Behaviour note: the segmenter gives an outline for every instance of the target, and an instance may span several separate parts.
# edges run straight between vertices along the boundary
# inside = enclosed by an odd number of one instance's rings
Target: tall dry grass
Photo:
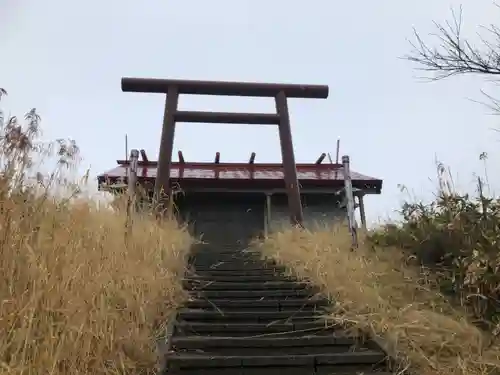
[[[308,279],[320,286],[333,302],[330,319],[343,323],[347,327],[367,332],[379,341],[398,364],[396,371],[407,370],[414,374],[427,375],[483,375],[500,373],[500,346],[484,333],[470,323],[465,313],[453,307],[438,291],[432,278],[420,268],[409,264],[400,250],[393,248],[375,248],[363,237],[357,250],[351,251],[351,238],[347,229],[342,228],[327,228],[313,232],[305,230],[293,229],[274,234],[260,245],[265,256],[274,258],[299,277]]]
[[[33,110],[26,118],[25,124],[14,118],[7,119],[2,123],[0,144],[0,374],[145,374],[154,372],[156,363],[155,340],[172,313],[185,297],[181,288],[181,279],[185,264],[184,254],[191,242],[189,235],[173,221],[165,221],[160,223],[146,213],[136,215],[130,235],[125,242],[126,215],[123,210],[100,207],[88,199],[78,198],[78,188],[69,184],[63,177],[70,148],[61,141],[53,154],[58,158],[56,172],[43,179],[35,164],[41,150],[36,144],[39,118]],[[55,196],[55,192],[62,189],[70,194]]]

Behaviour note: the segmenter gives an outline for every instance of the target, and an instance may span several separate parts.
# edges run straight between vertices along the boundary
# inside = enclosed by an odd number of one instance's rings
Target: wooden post
[[[266,196],[265,213],[265,237],[267,238],[269,234],[271,231],[271,214],[272,210],[271,201],[271,194],[267,192]]]
[[[354,199],[352,185],[350,170],[350,159],[348,155],[342,156],[343,172],[345,188],[345,193],[347,201],[347,210],[348,224],[350,232],[352,236],[353,243],[353,247],[358,247],[357,234],[357,228],[354,213]]]
[[[131,234],[133,217],[135,213],[136,203],[137,170],[139,154],[139,150],[133,149],[130,154],[130,161],[128,169],[128,184],[127,195],[128,193],[127,202],[127,210],[126,231],[125,233],[127,241],[129,235]]]
[[[130,155],[130,162],[128,170],[128,194],[129,200],[135,200],[136,194],[137,174],[139,151],[135,149],[132,149]]]
[[[363,230],[365,230],[366,232],[367,227],[366,222],[366,218],[364,202],[364,193],[362,192],[358,195],[358,199],[360,214],[361,223]]]
[[[169,199],[170,193],[170,172],[172,156],[175,131],[175,113],[177,110],[179,94],[177,86],[170,86],[168,89],[165,106],[158,161],[157,174],[155,183],[154,200],[154,204],[158,212],[162,212],[166,207],[166,199]]]

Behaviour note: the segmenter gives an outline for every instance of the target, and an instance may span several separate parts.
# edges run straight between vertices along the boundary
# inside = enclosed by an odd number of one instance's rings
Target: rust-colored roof
[[[183,153],[178,151],[179,161],[171,163],[170,176],[171,184],[180,184],[184,190],[195,189],[205,190],[210,189],[249,190],[278,190],[284,187],[284,175],[283,164],[275,163],[255,163],[256,153],[252,153],[247,163],[221,163],[219,151],[215,156],[214,162],[186,162]],[[297,175],[301,188],[308,189],[342,189],[344,184],[342,164],[322,163],[327,154],[323,152],[315,163],[297,164]],[[154,185],[157,173],[158,162],[149,160],[144,150],[141,150],[142,160],[138,161],[138,169],[137,173],[138,181],[146,186]],[[126,183],[127,179],[129,160],[117,160],[118,166],[98,176],[99,188],[104,184]],[[380,194],[382,186],[382,180],[351,171],[351,176],[353,187],[369,193]]]
[[[237,180],[284,180],[283,166],[280,164],[270,164],[214,163],[177,163],[172,163],[170,177],[174,179],[202,179]],[[297,164],[297,174],[299,180],[321,180],[326,181],[339,180],[343,180],[343,169],[341,164]],[[138,173],[138,178],[148,179],[152,179],[156,178],[157,168],[157,162],[139,162]],[[117,161],[121,164],[98,177],[114,179],[126,177],[128,167],[126,161]],[[380,180],[351,170],[351,176],[352,180],[375,181]]]

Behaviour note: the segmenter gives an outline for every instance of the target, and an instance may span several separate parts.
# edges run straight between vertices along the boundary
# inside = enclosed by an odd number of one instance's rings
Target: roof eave
[[[283,179],[219,179],[215,178],[211,179],[207,178],[202,179],[196,178],[191,179],[181,178],[174,178],[170,180],[172,185],[176,184],[188,190],[194,187],[201,189],[215,187],[222,188],[235,189],[254,188],[260,190],[265,190],[280,187],[284,184]],[[352,180],[353,187],[361,190],[368,194],[381,194],[382,185],[383,181],[379,179],[369,179],[367,180]],[[311,189],[320,188],[341,188],[345,185],[343,180],[299,180],[299,185],[303,188]],[[110,178],[103,175],[98,176],[98,187],[100,191],[104,183],[111,182],[112,185],[116,181],[126,185],[128,179],[125,177],[114,177]],[[144,177],[138,176],[138,181],[153,186],[155,182],[155,177]]]

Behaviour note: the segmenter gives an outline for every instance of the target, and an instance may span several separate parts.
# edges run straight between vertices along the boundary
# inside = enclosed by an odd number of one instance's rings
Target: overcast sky
[[[3,107],[18,115],[35,106],[43,118],[44,138],[49,139],[70,137],[75,139],[94,175],[114,167],[116,158],[124,158],[124,135],[128,134],[130,148],[145,148],[151,160],[157,157],[164,99],[163,95],[122,93],[120,87],[121,76],[326,84],[331,87],[328,100],[297,99],[290,102],[293,136],[297,162],[314,161],[322,151],[335,153],[336,138],[341,137],[341,154],[351,155],[352,169],[384,180],[383,194],[367,199],[367,213],[371,221],[390,215],[403,198],[396,185],[405,183],[421,198],[431,197],[435,172],[435,157],[450,165],[463,189],[472,189],[473,172],[483,170],[478,157],[483,150],[489,153],[491,188],[500,188],[500,176],[495,169],[500,163],[499,134],[490,129],[499,126],[500,118],[490,115],[488,110],[470,99],[482,100],[480,90],[487,85],[481,77],[456,78],[435,83],[422,83],[413,64],[399,58],[409,52],[413,26],[425,35],[434,31],[432,22],[450,19],[450,6],[460,6],[460,1],[440,0],[400,1],[390,0],[339,1],[257,0],[144,0],[71,1],[57,0],[0,0],[0,83],[10,94]],[[218,150],[223,161],[245,161],[254,150],[259,162],[280,160],[279,141],[276,128],[227,125],[180,124],[176,131],[175,150],[182,149],[186,160],[210,161]],[[274,111],[273,100],[245,98],[181,97],[180,106],[185,109],[231,111]],[[474,37],[479,25],[497,21],[500,12],[490,0],[463,0],[466,33]]]

